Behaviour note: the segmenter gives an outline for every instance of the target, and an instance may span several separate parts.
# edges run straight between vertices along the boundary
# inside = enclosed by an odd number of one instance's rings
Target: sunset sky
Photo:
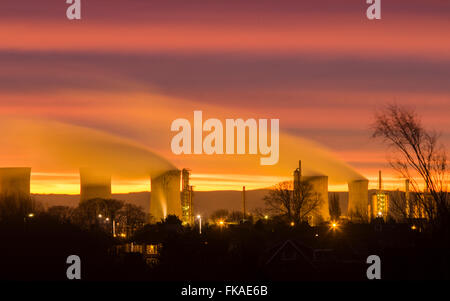
[[[417,109],[425,126],[438,130],[447,149],[450,143],[450,1],[438,0],[382,1],[382,20],[370,21],[365,16],[366,0],[335,1],[269,0],[93,0],[82,0],[82,21],[68,21],[65,0],[1,0],[0,5],[0,115],[3,134],[8,132],[8,119],[21,120],[28,125],[47,123],[55,127],[45,138],[55,142],[61,135],[61,124],[76,132],[81,129],[122,139],[134,147],[150,150],[171,162],[178,168],[191,168],[195,190],[254,188],[267,187],[290,177],[298,159],[305,160],[306,172],[319,172],[313,157],[320,151],[329,152],[335,162],[340,160],[370,180],[370,187],[375,187],[378,170],[384,170],[386,189],[396,188],[400,180],[387,163],[388,148],[370,138],[374,112],[385,104],[394,102]],[[266,168],[259,166],[259,158],[226,158],[222,156],[175,156],[170,150],[170,123],[177,118],[193,119],[193,110],[203,110],[205,118],[279,118],[281,132],[288,137],[281,153],[282,165]],[[39,137],[11,134],[8,143],[26,139],[33,142],[29,149],[15,149],[10,145],[0,145],[0,167],[32,166],[32,193],[79,193],[78,166],[53,164],[50,158],[45,158],[45,147],[36,145],[40,155],[30,155]],[[113,193],[149,190],[148,180],[137,177],[113,177]],[[330,189],[345,189],[344,182],[336,177]]]

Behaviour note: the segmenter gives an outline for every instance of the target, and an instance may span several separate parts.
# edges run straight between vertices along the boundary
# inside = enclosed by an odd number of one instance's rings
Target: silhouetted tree
[[[225,221],[227,218],[229,214],[229,211],[225,209],[220,209],[215,211],[210,215],[210,219],[215,223],[216,223],[221,220]],[[241,216],[242,218],[242,213]]]
[[[392,167],[401,174],[404,178],[409,179],[412,189],[416,194],[417,200],[421,208],[432,225],[447,232],[450,228],[450,209],[447,188],[449,177],[449,171],[447,162],[447,158],[444,146],[439,143],[439,136],[436,132],[427,130],[423,127],[416,112],[406,108],[393,104],[386,107],[375,115],[375,122],[373,126],[373,137],[379,137],[389,144],[392,156],[389,161]],[[422,190],[421,183],[416,179],[420,178],[426,187]]]
[[[120,222],[120,226],[126,226],[130,233],[128,233],[129,235],[133,233],[140,227],[143,226],[146,221],[146,215],[142,208],[142,207],[127,203],[117,212],[117,216],[115,220]]]
[[[75,209],[74,216],[74,220],[76,223],[87,227],[108,225],[107,230],[112,232],[112,223],[115,219],[118,211],[122,208],[124,202],[122,201],[111,199],[102,199],[98,198],[80,202],[79,206]]]
[[[61,222],[70,222],[73,216],[75,210],[76,209],[68,206],[52,206],[47,209],[47,214],[55,218]]]
[[[306,219],[307,216],[315,212],[318,208],[322,200],[321,196],[313,193],[311,184],[307,181],[300,181],[297,192],[294,198],[293,187],[293,183],[290,181],[285,181],[274,186],[264,198],[267,207],[273,214],[285,216],[288,220],[297,223]]]
[[[12,196],[2,196],[0,199],[0,219],[22,219],[30,213],[36,213],[35,210],[40,208],[43,206],[37,206],[36,202],[32,199],[28,197]]]

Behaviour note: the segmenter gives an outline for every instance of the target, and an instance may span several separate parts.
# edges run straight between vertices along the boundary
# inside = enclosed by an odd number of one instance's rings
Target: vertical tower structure
[[[356,180],[348,183],[348,211],[347,215],[351,218],[361,219],[362,218],[369,218],[368,206],[369,208],[368,197],[368,180]]]
[[[111,199],[111,175],[101,171],[95,169],[87,168],[80,168],[80,203],[87,200],[99,198],[104,199]]]
[[[7,209],[3,212],[0,212],[0,215],[7,216],[23,216],[30,213],[34,210],[30,195],[30,186],[31,168],[24,167],[26,168],[0,168],[0,204],[3,209]]]
[[[191,197],[191,187],[189,182],[190,178],[190,171],[187,169],[183,169],[181,175],[182,173],[182,188],[181,199],[182,217],[182,221],[184,224],[188,224],[192,223],[192,218]]]
[[[30,197],[30,188],[31,168],[25,167],[20,168],[0,168],[0,198],[29,199]]]
[[[151,178],[151,190],[150,213],[154,222],[158,222],[164,219],[169,215],[175,215],[182,220],[182,209],[180,195],[180,178],[181,174],[180,170],[170,170],[159,176]]]

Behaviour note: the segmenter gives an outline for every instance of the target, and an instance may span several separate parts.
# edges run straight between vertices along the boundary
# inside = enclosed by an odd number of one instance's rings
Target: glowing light
[[[316,233],[315,236],[316,237],[320,236]]]
[[[411,226],[412,231],[413,230],[416,230],[417,229],[415,225]]]
[[[197,215],[197,219],[200,219],[202,217],[199,215]]]
[[[331,228],[333,231],[337,229],[339,225],[338,224],[337,222],[332,222],[331,227]]]
[[[292,222],[291,221],[290,226],[294,227],[292,226],[295,226],[295,224],[296,223]]]
[[[269,218],[268,215],[266,215],[263,217],[267,220]]]
[[[102,218],[102,214],[99,214],[98,217],[101,218]]]
[[[107,218],[104,220],[108,221],[111,219]]]
[[[34,218],[34,213],[30,213],[29,215],[28,213],[28,217],[32,218],[33,216]]]
[[[219,225],[222,225],[220,226],[224,225],[224,221],[220,220],[222,221],[219,221]]]

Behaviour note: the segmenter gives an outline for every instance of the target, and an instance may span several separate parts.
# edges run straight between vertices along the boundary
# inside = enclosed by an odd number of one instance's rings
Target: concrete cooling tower
[[[31,168],[0,168],[0,198],[7,198],[26,199],[30,199],[30,182]]]
[[[180,194],[180,178],[181,172],[178,170],[171,170],[157,177],[151,179],[151,190],[150,213],[153,219],[153,222],[158,222],[167,217],[167,215],[175,215],[182,219],[182,212]]]
[[[80,202],[92,199],[100,198],[105,199],[111,199],[111,175],[102,172],[94,169],[82,168],[80,171]]]
[[[317,224],[321,221],[326,221],[330,219],[329,211],[328,196],[328,176],[304,176],[303,179],[308,182],[312,185],[312,191],[313,197],[317,197],[321,199],[321,202],[317,214],[313,218],[313,224]]]
[[[349,192],[348,197],[348,210],[347,214],[349,218],[364,218],[368,216],[368,180],[357,180],[348,183],[348,188]]]

